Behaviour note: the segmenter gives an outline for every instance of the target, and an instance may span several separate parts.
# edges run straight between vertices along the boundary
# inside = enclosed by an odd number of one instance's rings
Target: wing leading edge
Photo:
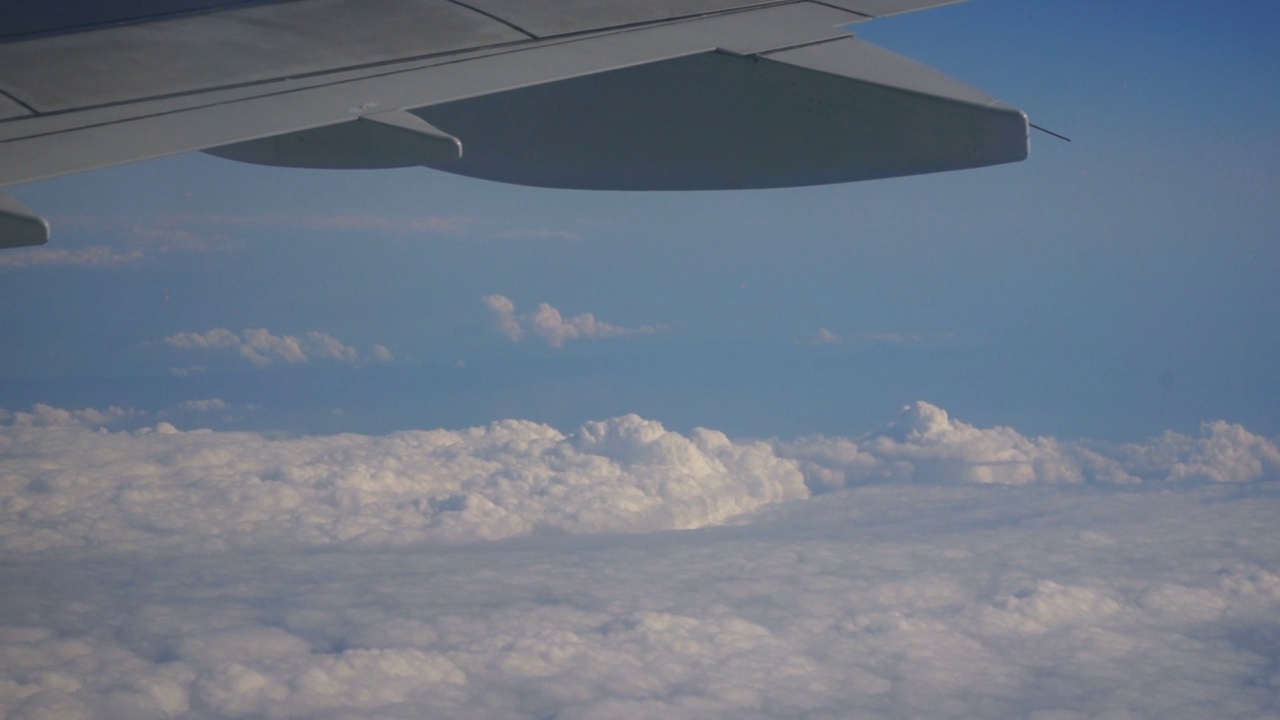
[[[0,186],[197,149],[240,161],[296,167],[368,168],[422,165],[480,178],[547,187],[626,190],[675,190],[786,187],[891,177],[1015,162],[1028,156],[1025,114],[935,71],[850,36],[839,26],[944,3],[926,0],[839,0],[773,3],[745,0],[616,0],[612,2],[577,0],[540,4],[507,0],[407,0],[418,23],[440,7],[456,30],[432,35],[397,26],[386,48],[341,49],[325,46],[324,11],[350,14],[352,0],[297,0],[287,3],[0,44]],[[52,45],[112,47],[122,37],[131,38],[134,61],[115,60],[119,78],[82,92],[58,82],[57,73],[73,73],[77,65],[63,57],[40,74],[31,63]],[[39,219],[20,206],[0,202],[0,247],[41,241]],[[279,59],[260,46],[272,27],[287,33],[294,12],[308,12],[311,31],[295,34]],[[198,70],[148,72],[135,61],[150,43]],[[251,44],[240,58],[224,56],[227,40]],[[172,44],[187,37],[195,57],[182,56]],[[366,38],[378,28],[355,29],[353,36]]]

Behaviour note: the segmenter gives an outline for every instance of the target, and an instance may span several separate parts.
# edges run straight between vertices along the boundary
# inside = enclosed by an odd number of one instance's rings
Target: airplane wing
[[[194,150],[246,162],[293,167],[362,168],[425,166],[479,178],[546,187],[630,190],[736,189],[812,185],[972,168],[1026,158],[1028,122],[1023,112],[921,65],[859,40],[844,27],[883,16],[946,4],[952,0],[104,0],[21,0],[0,4],[0,187]],[[0,247],[45,242],[48,226],[10,197],[0,200]]]

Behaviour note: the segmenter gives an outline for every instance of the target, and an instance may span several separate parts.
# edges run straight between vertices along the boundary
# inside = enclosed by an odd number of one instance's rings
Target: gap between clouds
[[[310,330],[300,336],[273,334],[265,328],[247,329],[238,334],[224,328],[216,328],[205,332],[181,332],[167,337],[162,341],[170,347],[182,350],[227,350],[236,352],[240,357],[257,366],[267,366],[277,362],[304,363],[316,359],[326,359],[353,365],[365,358],[381,362],[391,362],[395,357],[385,345],[374,344],[366,357],[356,349],[327,333]],[[182,376],[192,373],[192,368],[174,369],[174,374]]]
[[[497,294],[483,296],[482,301],[491,311],[500,332],[514,342],[520,341],[527,335],[532,335],[553,348],[561,348],[567,340],[596,339],[629,335],[650,335],[669,330],[668,325],[651,325],[635,327],[616,326],[596,319],[592,313],[586,313],[565,319],[558,309],[547,303],[540,303],[535,311],[518,315],[514,302],[505,296]]]

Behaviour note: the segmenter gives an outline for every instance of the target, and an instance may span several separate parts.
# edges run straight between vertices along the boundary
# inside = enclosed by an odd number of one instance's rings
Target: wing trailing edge
[[[412,146],[361,142],[372,133],[360,128],[365,120],[221,148],[212,152],[233,159],[302,167],[382,167],[427,165],[458,174],[510,183],[557,188],[621,190],[695,190],[794,187],[966,169],[1019,161],[1028,155],[1027,117],[1020,111],[918,63],[847,35],[839,39],[752,55],[715,50],[413,109],[412,114],[466,145],[466,156],[425,160]],[[364,165],[355,149],[370,149]]]

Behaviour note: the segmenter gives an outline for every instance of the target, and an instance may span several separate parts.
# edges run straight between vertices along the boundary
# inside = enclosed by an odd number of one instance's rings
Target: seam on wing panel
[[[874,16],[859,12],[843,7],[819,0],[807,0],[811,3],[834,9],[843,11],[862,18],[869,19],[875,19],[876,16]]]
[[[41,114],[35,108],[7,91],[0,89],[0,95],[14,103],[16,105],[24,109],[32,116],[37,116]]]
[[[750,56],[766,58],[775,54],[794,50],[802,48],[821,45],[829,43],[841,42],[856,37],[851,33],[843,37],[828,38],[802,42],[767,50],[749,55]],[[727,52],[722,49],[721,52]]]
[[[681,23],[714,17],[753,12],[765,9],[790,5],[816,4],[806,0],[760,0],[757,4],[649,20],[634,21],[603,27],[557,33],[541,36],[534,35],[500,18],[483,13],[539,40],[571,39],[596,35],[617,33]],[[860,14],[843,8],[828,6],[825,7],[861,17]],[[459,0],[448,0],[471,9],[475,9]]]
[[[398,68],[388,72],[376,72],[365,77],[372,78],[458,62],[450,59],[459,56],[469,56],[474,53],[485,53],[482,58],[522,49],[529,40],[521,39],[484,46],[377,61],[333,69],[316,70],[290,75],[153,95],[125,100],[120,100],[85,106],[40,112],[32,109],[34,116],[51,117],[143,103],[270,85],[286,80],[307,80],[342,73],[351,73],[422,62],[429,62],[425,66]],[[333,82],[324,82],[283,91],[290,92],[348,82],[352,80],[340,80]],[[202,105],[191,106],[195,108],[222,104],[223,100]],[[266,97],[281,93],[267,92],[253,97]],[[37,137],[43,134],[56,134],[64,131],[59,130],[52,133],[39,133],[29,137]],[[15,98],[24,108],[31,106]],[[180,108],[173,112],[185,111],[192,108]],[[27,118],[12,118],[1,123]],[[234,102],[251,98],[236,98]],[[103,124],[112,124],[117,121],[111,121]],[[466,57],[462,62],[474,58]]]
[[[518,25],[497,15],[477,8],[468,3],[457,0],[445,0],[448,2],[471,11],[488,18],[526,36],[531,39],[540,39],[538,36]]]

